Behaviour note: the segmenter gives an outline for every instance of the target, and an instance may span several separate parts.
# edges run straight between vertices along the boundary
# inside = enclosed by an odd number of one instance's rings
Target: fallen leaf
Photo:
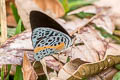
[[[15,0],[15,3],[18,10],[19,15],[21,18],[23,22],[25,29],[31,29],[30,24],[29,17],[30,11],[35,10],[41,11],[41,9],[35,4],[33,0],[25,0],[27,1],[21,0]]]
[[[99,0],[94,3],[94,4],[101,7],[111,7],[111,13],[109,14],[119,14],[120,16],[120,11],[119,13],[120,9],[119,0],[114,0],[116,1],[110,0]]]
[[[19,14],[23,22],[25,29],[31,29],[30,25],[29,16],[29,15],[32,10],[43,11],[41,7],[37,6],[40,4],[41,6],[43,3],[44,6],[42,7],[46,6],[46,8],[45,8],[47,12],[44,13],[46,13],[50,16],[52,14],[54,14],[50,12],[48,12],[52,9],[53,12],[55,12],[55,13],[57,16],[58,17],[62,16],[63,14],[64,16],[64,10],[59,2],[60,1],[54,0],[26,0],[24,3],[24,0],[15,0],[15,3],[17,7],[18,11]]]
[[[120,72],[116,73],[112,80],[119,80],[120,78]]]
[[[44,11],[49,13],[50,15],[50,13],[54,15],[56,15],[56,17],[60,17],[64,15],[65,14],[64,9],[59,1],[60,0],[32,0],[35,1],[36,4]]]
[[[115,26],[111,18],[109,18],[111,17],[106,14],[104,14],[100,16],[92,21],[92,23],[96,24],[97,26],[101,27],[107,31],[108,33],[113,34],[114,29],[115,31]]]
[[[93,57],[97,59],[97,60],[102,59],[103,59],[103,58],[105,54],[107,44],[100,36],[97,32],[96,30],[89,26],[84,28],[80,31],[80,37],[81,39],[87,47],[88,49],[92,49],[93,50],[98,54],[99,58],[96,56]],[[91,52],[91,54],[95,55],[95,54]]]
[[[27,30],[23,32],[22,33],[8,39],[5,43],[0,46],[0,64],[15,64],[20,65],[22,64],[23,54],[24,56],[24,51],[25,51],[29,54],[27,54],[31,62],[35,61],[34,57],[33,56],[34,53],[33,50],[31,39],[31,31]],[[61,67],[60,68],[61,63],[53,58],[52,56],[48,56],[44,59],[46,59],[47,66],[48,66],[53,69],[58,71]]]
[[[119,56],[117,55],[118,56],[112,55],[106,55],[106,57],[104,57],[104,59],[97,62],[91,63],[87,63],[83,62],[79,59],[75,59],[65,64],[61,70],[59,71],[58,76],[59,78],[67,80],[79,80],[84,78],[87,77],[91,76],[95,74],[99,73],[104,70],[111,67],[116,64],[120,63],[120,54]]]
[[[64,80],[57,77],[54,77],[49,80]]]
[[[28,48],[26,49],[30,49],[34,50],[33,49],[30,37],[31,37],[31,35],[30,31],[26,31],[22,33],[8,39],[5,43],[0,46],[0,60],[1,58],[0,64],[14,64],[21,65],[23,57],[24,50],[22,50]],[[33,55],[33,51],[27,51],[29,54],[28,54],[31,61],[33,61],[34,60]]]
[[[81,58],[79,59],[89,62],[94,62],[99,61],[99,57],[97,53],[92,49],[91,49],[85,45],[80,45],[78,46],[72,48],[74,49],[70,50],[73,52],[70,52],[72,56],[72,60],[77,58]]]
[[[119,44],[109,43],[107,47],[106,54],[107,55],[120,55],[120,45]]]
[[[110,69],[107,69],[103,71],[96,75],[94,75],[88,78],[88,80],[102,80],[103,79],[108,80],[112,80],[113,77],[116,72],[117,74],[117,70],[113,68],[108,68]]]
[[[110,68],[105,70],[98,74],[99,76],[106,80],[112,80],[113,77],[115,73],[119,72],[118,71],[112,67]]]
[[[111,15],[112,19],[113,19],[113,23],[118,26],[119,30],[120,29],[119,25],[120,27],[120,22],[119,24],[120,20],[120,11],[119,13],[120,9],[119,0],[99,0],[94,3],[94,4],[100,7],[110,7],[109,13],[106,15]]]
[[[14,0],[6,0],[6,6],[7,18],[7,25],[9,26],[16,27],[16,25],[17,25],[12,12],[10,5],[11,2],[14,3]]]
[[[88,6],[86,6],[75,10],[68,13],[68,15],[76,14],[81,12],[92,13],[96,14],[97,12],[97,7],[92,5]]]
[[[23,65],[22,69],[23,75],[23,79],[26,80],[37,80],[37,76],[36,72],[35,72],[33,67],[30,62],[26,54],[26,52],[24,52]]]

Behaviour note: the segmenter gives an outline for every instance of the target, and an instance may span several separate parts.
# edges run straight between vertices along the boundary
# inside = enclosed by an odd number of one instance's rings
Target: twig
[[[2,42],[1,40],[2,43],[6,41],[7,39],[7,26],[6,15],[6,11],[5,0],[0,0],[0,14],[1,28],[1,32]]]
[[[103,13],[103,11],[101,11],[101,12],[97,14],[91,18],[81,27],[81,26],[76,29],[70,33],[71,36],[75,33],[77,32],[82,28],[88,24],[92,21]]]

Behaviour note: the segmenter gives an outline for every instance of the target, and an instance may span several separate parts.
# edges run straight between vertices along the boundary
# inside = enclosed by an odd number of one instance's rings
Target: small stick
[[[92,21],[96,18],[102,14],[100,13],[104,13],[103,12],[102,10],[101,12],[97,14],[91,18],[86,22],[87,23],[83,25],[83,27],[90,23]],[[78,28],[71,32],[70,34],[71,36],[75,33],[79,31],[81,28],[82,27],[78,27]]]
[[[2,42],[1,40],[2,43],[6,41],[7,39],[7,25],[6,12],[5,0],[0,0],[0,14],[1,28],[1,32]]]
[[[44,59],[43,59],[41,60],[40,61],[42,65],[43,69],[43,70],[48,80],[50,80],[47,70],[47,68],[46,63]]]

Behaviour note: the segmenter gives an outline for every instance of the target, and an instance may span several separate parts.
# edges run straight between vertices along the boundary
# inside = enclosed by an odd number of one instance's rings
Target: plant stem
[[[7,37],[7,24],[6,15],[6,11],[5,0],[0,0],[0,14],[1,28],[1,32],[2,42],[1,40],[2,43],[6,41]]]

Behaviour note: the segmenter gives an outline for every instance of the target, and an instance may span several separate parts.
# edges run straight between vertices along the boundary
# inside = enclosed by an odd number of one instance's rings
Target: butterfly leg
[[[47,78],[47,80],[51,80],[49,78],[49,76],[47,72],[47,68],[46,63],[44,59],[40,60],[40,61],[42,65],[43,69],[43,70]]]

